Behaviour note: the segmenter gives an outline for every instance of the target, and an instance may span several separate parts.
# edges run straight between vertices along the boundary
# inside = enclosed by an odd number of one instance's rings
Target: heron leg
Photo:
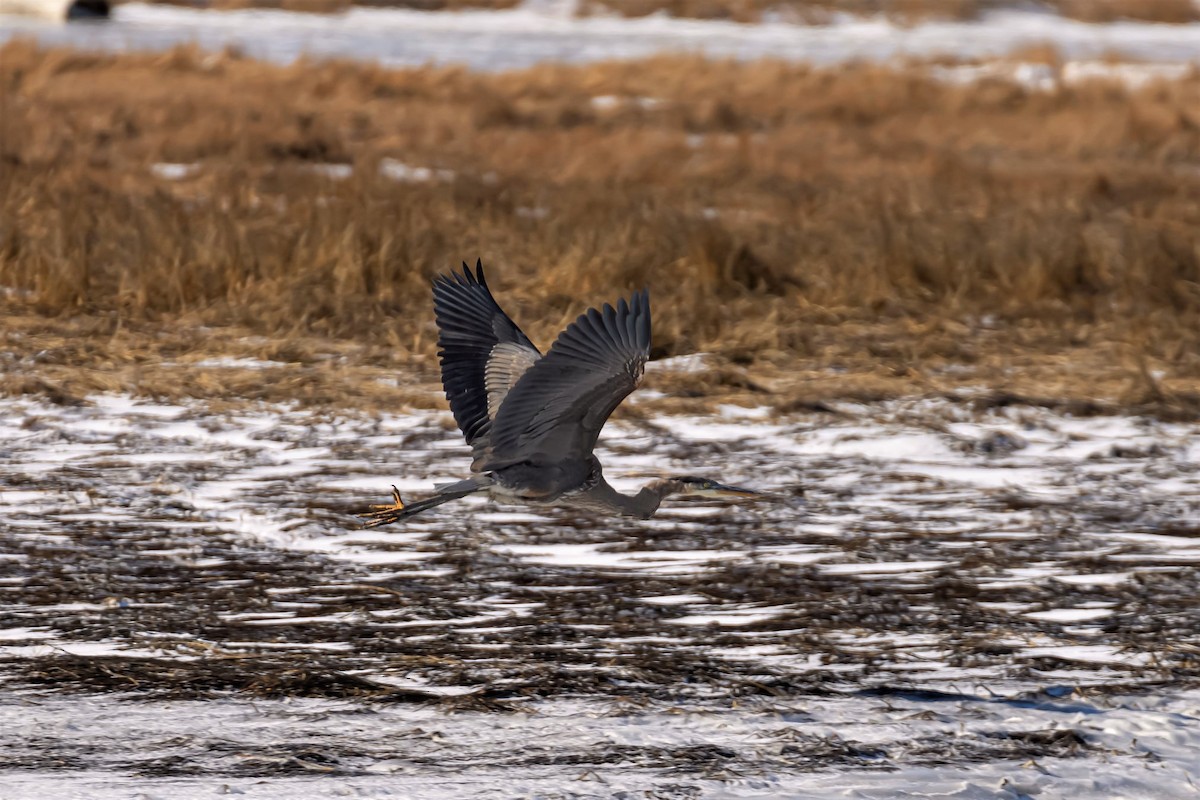
[[[373,510],[365,514],[359,515],[364,521],[362,528],[372,528],[394,523],[415,515],[421,512],[456,498],[452,496],[433,495],[435,496],[406,505],[399,503],[392,505],[372,506]]]
[[[467,479],[441,488],[436,495],[408,504],[404,503],[397,488],[393,486],[393,504],[373,505],[368,513],[359,516],[364,522],[362,528],[373,528],[397,522],[447,502],[464,497],[482,489],[491,482],[475,479]]]

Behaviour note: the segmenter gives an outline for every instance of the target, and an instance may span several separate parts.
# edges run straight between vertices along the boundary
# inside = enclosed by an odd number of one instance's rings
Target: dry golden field
[[[1021,398],[1079,409],[1121,408],[1178,417],[1200,412],[1200,73],[1134,90],[1103,80],[1036,92],[999,78],[961,86],[932,79],[928,65],[813,67],[676,58],[483,74],[453,68],[391,69],[352,63],[300,63],[288,68],[185,48],[159,55],[91,55],[16,42],[0,48],[0,309],[5,318],[0,391],[45,393],[65,403],[102,389],[169,398],[268,399],[365,409],[436,402],[435,340],[428,280],[462,261],[482,257],[500,301],[535,341],[543,344],[585,307],[647,285],[654,299],[656,357],[713,353],[706,371],[648,375],[666,407],[701,406],[716,399],[799,409],[838,399],[950,394],[998,404]],[[279,361],[266,371],[225,368],[216,356]]]

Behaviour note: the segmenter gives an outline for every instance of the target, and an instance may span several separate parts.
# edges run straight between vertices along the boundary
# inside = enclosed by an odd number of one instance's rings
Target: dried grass
[[[827,70],[770,62],[746,64],[675,58],[580,67],[548,66],[494,76],[450,68],[397,70],[339,62],[282,67],[185,48],[158,55],[96,55],[10,43],[0,50],[0,271],[10,361],[0,390],[58,389],[68,398],[106,387],[168,396],[300,398],[306,402],[368,406],[418,401],[390,379],[399,372],[431,379],[435,339],[427,281],[460,261],[482,255],[502,300],[535,341],[546,342],[583,307],[648,284],[655,300],[655,358],[705,350],[744,381],[711,376],[705,393],[679,378],[657,377],[682,405],[715,394],[783,405],[988,385],[1040,398],[1085,397],[1187,410],[1200,387],[1200,76],[1134,90],[1101,81],[1040,94],[1000,80],[962,88],[931,81],[923,69],[856,65]],[[204,373],[162,365],[216,352],[286,361],[288,380]],[[352,165],[353,177],[338,181],[318,171],[328,163]],[[163,178],[161,163],[196,165],[178,179]]]
[[[1200,20],[1200,7],[1191,0],[1053,0],[1052,4],[1060,14],[1083,21],[1103,23],[1125,19],[1178,24]]]

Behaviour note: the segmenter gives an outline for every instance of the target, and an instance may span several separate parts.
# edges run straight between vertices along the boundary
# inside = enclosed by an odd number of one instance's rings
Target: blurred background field
[[[1192,417],[1200,403],[1200,71],[1115,64],[1089,73],[1062,62],[1050,47],[1027,51],[1002,62],[806,65],[677,57],[483,73],[448,67],[391,69],[345,61],[275,65],[189,46],[152,54],[87,54],[16,40],[0,49],[0,300],[5,314],[3,392],[42,392],[68,403],[94,391],[123,391],[166,399],[245,397],[367,407],[425,402],[406,376],[436,383],[429,279],[465,260],[484,259],[497,292],[535,340],[544,343],[587,304],[650,286],[655,309],[655,358],[710,353],[707,371],[662,379],[663,402],[691,406],[734,396],[781,409],[809,408],[830,400],[945,395]],[[268,362],[276,381],[235,369],[231,358]]]

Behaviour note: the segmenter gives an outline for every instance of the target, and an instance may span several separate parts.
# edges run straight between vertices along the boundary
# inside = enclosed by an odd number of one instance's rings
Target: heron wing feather
[[[501,342],[493,348],[485,369],[485,381],[487,392],[488,415],[493,421],[501,404],[509,392],[519,379],[540,357],[537,352],[515,343]]]
[[[648,293],[641,291],[627,301],[623,299],[615,307],[606,304],[602,310],[590,309],[566,328],[544,357],[527,369],[502,402],[494,420],[488,451],[480,463],[481,469],[496,469],[519,462],[552,463],[589,456],[609,415],[639,383],[649,356],[651,325]]]
[[[439,334],[438,343],[443,387],[457,424],[469,444],[478,450],[486,446],[498,400],[493,400],[492,394],[504,394],[528,366],[541,358],[539,351],[497,304],[486,283],[481,263],[477,262],[474,272],[464,263],[462,272],[439,276],[434,282],[434,305]],[[491,363],[497,353],[501,354],[502,365],[494,368]]]

